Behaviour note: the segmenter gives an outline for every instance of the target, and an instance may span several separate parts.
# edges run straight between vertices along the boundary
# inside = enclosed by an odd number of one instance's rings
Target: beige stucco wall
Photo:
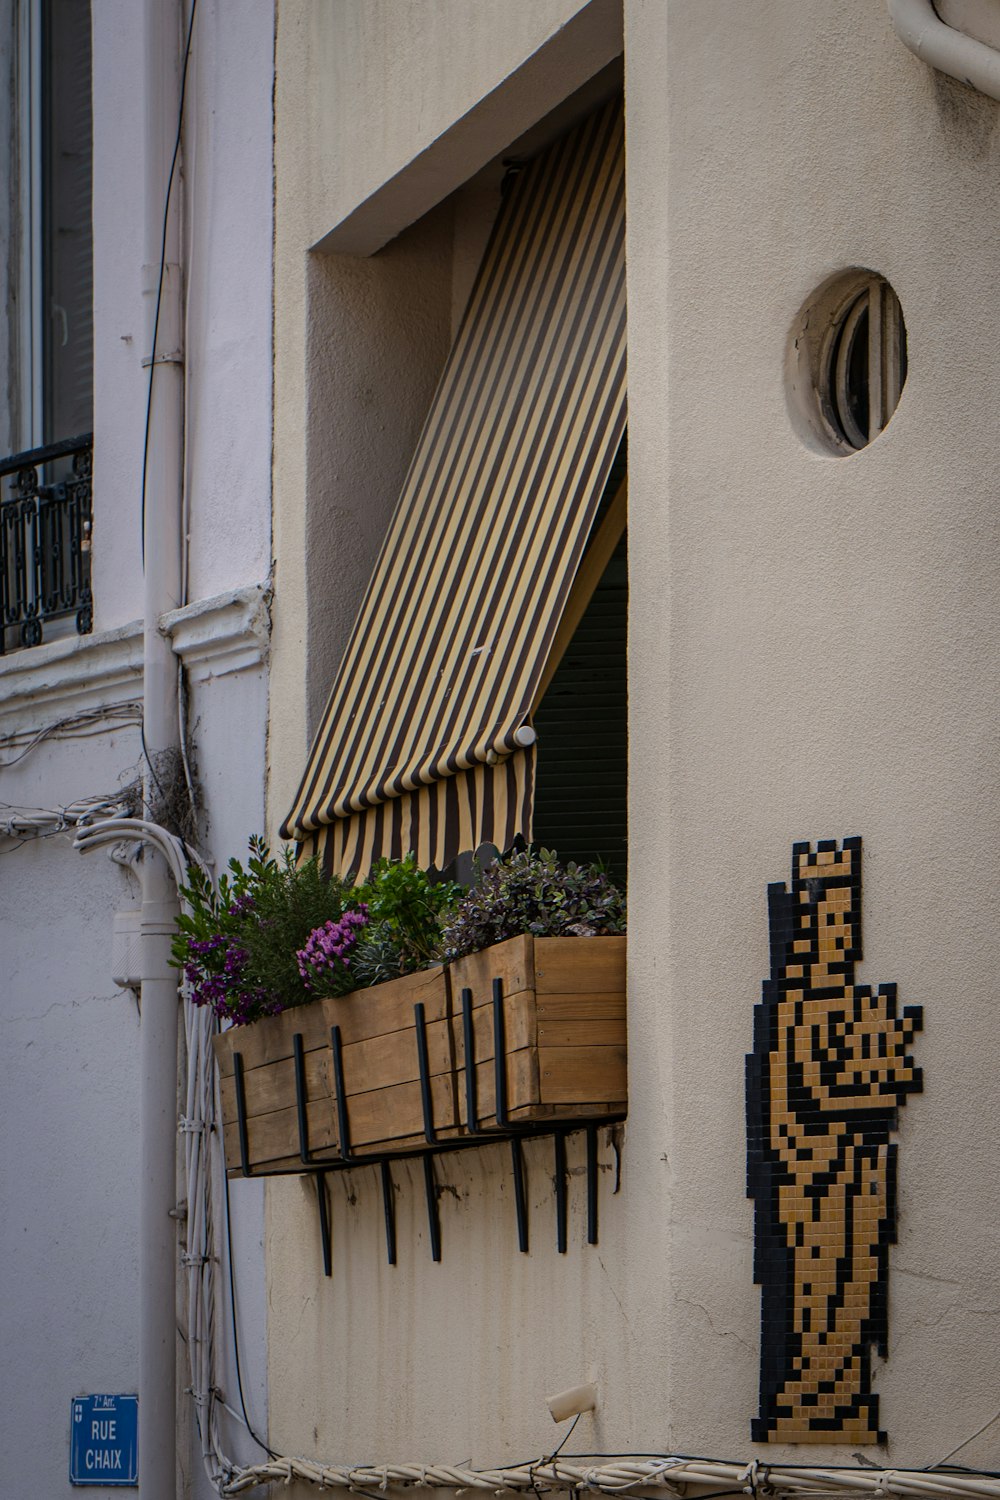
[[[548,1145],[530,1144],[531,1255],[518,1255],[506,1150],[466,1153],[441,1168],[444,1261],[430,1262],[419,1168],[397,1167],[399,1266],[386,1266],[375,1171],[333,1180],[335,1277],[322,1278],[312,1184],[291,1178],[268,1188],[269,1360],[272,1446],[341,1461],[524,1459],[554,1446],[544,1395],[589,1378],[600,1384],[601,1409],[581,1422],[571,1447],[608,1453],[638,1449],[752,1457],[748,1423],[756,1413],[759,1294],[752,1282],[752,1208],[745,1195],[744,1060],[768,960],[765,885],[788,877],[792,841],[862,834],[866,856],[864,981],[898,981],[903,1002],[924,1004],[926,1028],[916,1047],[927,1085],[902,1111],[899,1243],[891,1250],[890,1359],[875,1375],[890,1443],[880,1460],[915,1466],[936,1462],[991,1415],[1000,1279],[995,955],[998,901],[997,695],[1000,637],[997,405],[1000,107],[932,74],[894,39],[883,7],[858,0],[626,0],[630,341],[631,758],[630,1111],[617,1196],[610,1147],[602,1142],[601,1245],[585,1247],[582,1176],[574,1175],[569,1255],[555,1253]],[[407,25],[380,34],[389,59],[369,67],[367,35],[383,6],[340,6],[327,14],[342,73],[364,77],[394,119],[373,131],[344,114],[321,146],[301,136],[320,84],[315,47],[304,59],[303,7],[285,2],[279,31],[278,206],[316,179],[318,155],[351,159],[336,210],[345,219],[429,137],[414,98],[433,99],[437,134],[515,61],[538,16],[561,8],[507,3],[457,8],[478,37],[461,87],[438,50],[440,6],[401,76],[394,61]],[[810,290],[849,264],[884,272],[900,295],[909,334],[910,375],[894,422],[867,452],[828,458],[802,443],[788,417],[783,374],[787,331]],[[299,767],[305,623],[301,577],[304,248],[331,228],[292,200],[276,258],[276,528],[279,580],[272,724],[272,811],[281,814]],[[770,1449],[761,1458],[853,1463],[844,1448]],[[989,1432],[958,1459],[997,1466]],[[377,93],[388,77],[405,103]]]

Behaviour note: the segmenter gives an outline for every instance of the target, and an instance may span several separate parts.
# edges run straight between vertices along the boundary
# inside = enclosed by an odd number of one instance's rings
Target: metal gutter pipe
[[[169,642],[159,630],[161,615],[180,606],[183,400],[179,185],[175,189],[164,242],[164,214],[179,115],[181,19],[177,0],[143,0],[145,113],[143,290],[146,302],[146,361],[152,351],[155,363],[149,423],[143,532],[144,562],[144,672],[143,731],[147,760],[144,774],[147,806],[156,804],[159,754],[179,747],[176,668]],[[177,1204],[176,1150],[178,1107],[178,978],[168,961],[177,905],[174,884],[162,854],[146,844],[142,864],[142,965],[140,1051],[140,1155],[139,1490],[144,1500],[175,1500],[177,1485],[176,1334]],[[166,249],[161,287],[161,250]]]
[[[934,68],[996,100],[1000,100],[1000,52],[948,25],[940,19],[930,0],[888,0],[889,17],[897,36],[913,54]]]

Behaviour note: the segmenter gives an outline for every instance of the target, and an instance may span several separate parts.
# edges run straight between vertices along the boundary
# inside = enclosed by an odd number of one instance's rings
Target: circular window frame
[[[793,424],[806,445],[828,456],[853,457],[864,451],[886,430],[898,407],[908,374],[906,325],[898,295],[883,275],[868,268],[854,267],[831,276],[804,304],[791,328],[786,355],[786,391]],[[860,420],[862,392],[867,421]],[[877,371],[874,387],[870,377],[873,363]],[[867,344],[862,348],[858,341],[863,332]]]

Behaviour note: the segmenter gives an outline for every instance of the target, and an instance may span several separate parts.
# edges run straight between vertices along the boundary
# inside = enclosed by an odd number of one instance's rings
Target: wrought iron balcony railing
[[[92,434],[31,450],[0,460],[0,655],[11,649],[41,644],[48,623],[75,615],[76,633],[89,634],[93,625],[90,553],[92,518]]]

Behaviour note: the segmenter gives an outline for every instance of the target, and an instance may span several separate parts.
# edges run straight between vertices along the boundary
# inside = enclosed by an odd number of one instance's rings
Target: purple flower
[[[359,933],[368,923],[368,907],[362,903],[356,908],[345,911],[339,920],[330,920],[310,933],[304,948],[295,952],[299,972],[307,989],[314,990],[322,983],[324,977],[349,968],[351,952],[356,945]]]

